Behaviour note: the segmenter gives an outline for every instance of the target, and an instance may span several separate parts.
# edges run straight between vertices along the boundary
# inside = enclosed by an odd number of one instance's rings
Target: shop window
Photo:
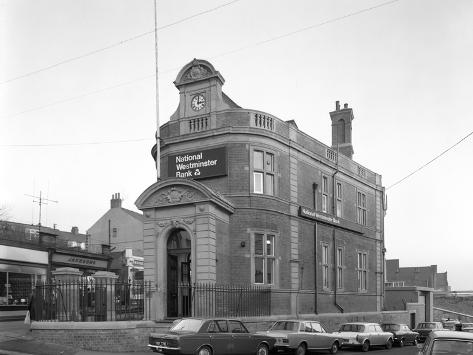
[[[253,236],[253,250],[254,258],[253,256],[254,283],[259,284],[274,284],[275,266],[275,234],[255,233]]]
[[[329,287],[329,246],[326,244],[322,244],[322,280],[323,288],[328,289]]]
[[[367,253],[365,252],[358,252],[357,255],[357,268],[358,290],[360,291],[367,291]]]
[[[32,286],[34,285],[34,281],[35,275],[19,273],[7,272],[0,272],[0,305],[27,305],[31,294]]]
[[[7,278],[7,273],[5,272],[0,272],[0,305],[4,305],[8,304],[7,283],[8,285]]]
[[[275,173],[274,158],[274,154],[268,152],[257,150],[253,150],[253,192],[256,193],[270,195],[274,195],[275,189]]]

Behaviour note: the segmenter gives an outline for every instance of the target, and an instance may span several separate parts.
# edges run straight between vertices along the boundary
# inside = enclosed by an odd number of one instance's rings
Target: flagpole
[[[160,179],[160,130],[159,107],[159,95],[158,72],[158,47],[157,24],[157,0],[154,0],[154,22],[155,26],[154,30],[155,40],[155,84],[156,106],[156,165],[157,181],[161,180]]]

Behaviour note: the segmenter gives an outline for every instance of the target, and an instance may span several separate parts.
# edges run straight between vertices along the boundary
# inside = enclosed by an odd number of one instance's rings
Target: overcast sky
[[[160,114],[161,124],[167,122],[179,103],[178,91],[173,84],[180,69],[193,58],[208,59],[226,80],[223,91],[243,108],[265,111],[283,120],[295,120],[299,129],[328,145],[332,144],[329,112],[334,110],[336,100],[348,103],[354,112],[353,132],[354,160],[381,175],[388,194],[388,210],[385,220],[386,258],[400,258],[400,266],[421,266],[437,264],[439,272],[447,271],[450,284],[455,290],[473,289],[472,227],[473,135],[469,137],[420,171],[393,187],[389,187],[430,161],[473,131],[473,1],[469,0],[316,0],[200,0],[158,1],[158,27]],[[154,141],[155,124],[154,37],[153,0],[0,0],[0,206],[6,207],[11,221],[38,224],[38,205],[24,194],[39,195],[57,201],[43,207],[42,224],[67,230],[76,225],[83,234],[109,209],[111,195],[120,191],[125,208],[136,210],[135,199],[157,179],[150,151]]]

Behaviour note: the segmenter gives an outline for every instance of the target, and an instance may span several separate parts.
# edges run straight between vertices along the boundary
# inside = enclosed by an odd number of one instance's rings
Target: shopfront
[[[28,302],[32,287],[37,282],[46,280],[48,265],[48,253],[45,251],[29,249],[5,245],[2,245],[0,249],[0,309],[11,309],[15,307],[21,306],[25,307]]]

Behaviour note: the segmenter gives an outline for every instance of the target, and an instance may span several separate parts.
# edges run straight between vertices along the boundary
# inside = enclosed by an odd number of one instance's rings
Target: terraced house
[[[161,179],[146,189],[136,201],[136,205],[144,214],[144,278],[153,281],[153,316],[158,319],[195,313],[196,290],[181,285],[209,284],[214,285],[266,285],[270,295],[267,303],[271,315],[285,315],[382,310],[384,271],[384,189],[379,175],[353,161],[352,129],[353,111],[346,103],[342,108],[338,101],[330,115],[332,130],[332,144],[328,146],[299,130],[295,121],[284,121],[268,113],[240,107],[222,91],[224,78],[208,61],[195,59],[183,67],[174,82],[180,94],[179,106],[168,122],[160,126],[160,147]],[[157,150],[155,145],[151,153],[156,160]]]

